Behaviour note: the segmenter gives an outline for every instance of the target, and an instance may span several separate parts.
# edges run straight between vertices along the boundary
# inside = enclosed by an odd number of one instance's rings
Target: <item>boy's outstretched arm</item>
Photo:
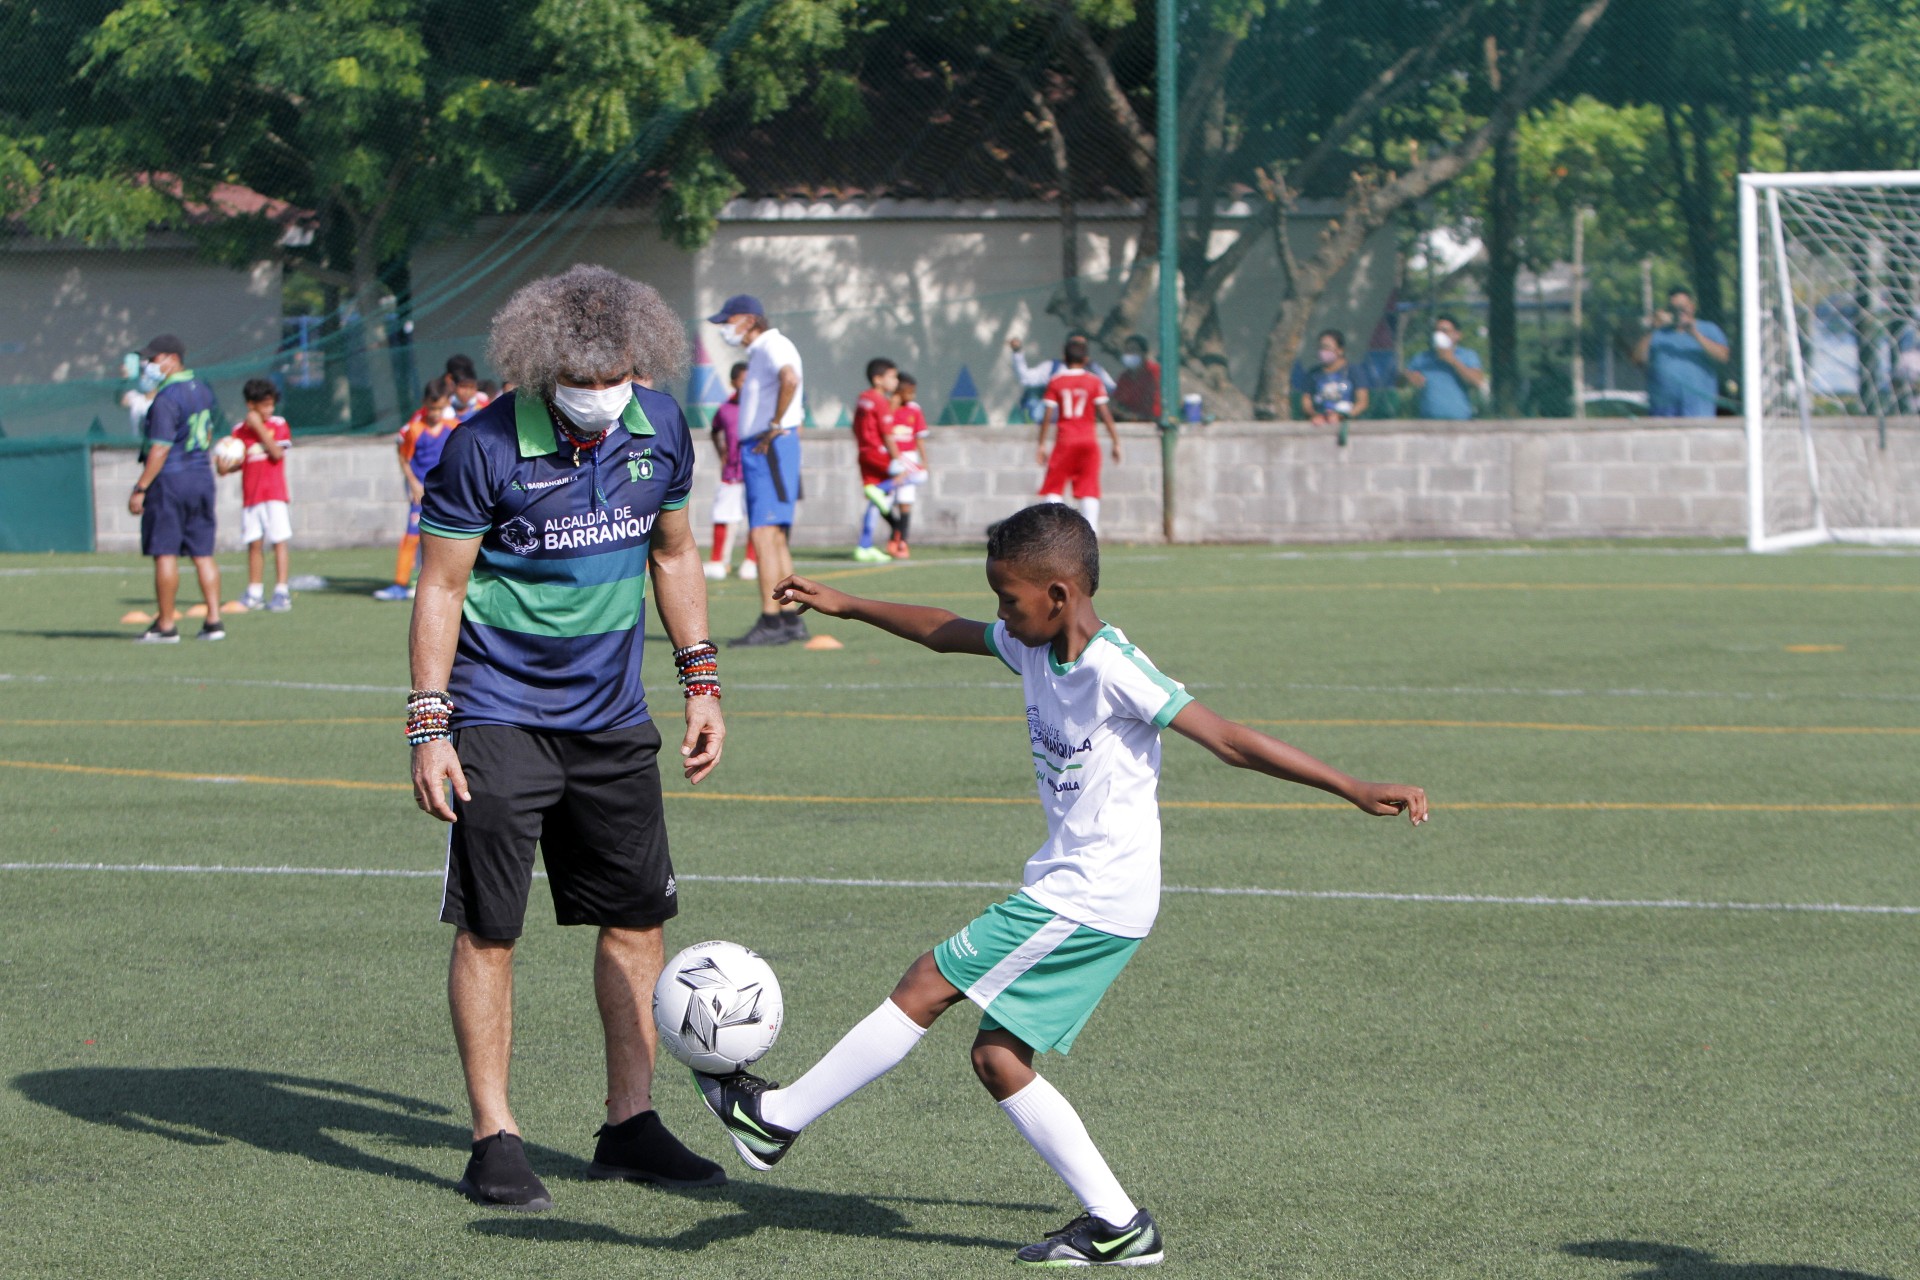
[[[994,656],[985,636],[990,624],[962,618],[944,609],[858,598],[795,575],[785,579],[774,588],[774,599],[781,604],[794,604],[833,617],[840,617],[867,623],[938,652]]]
[[[1223,718],[1197,701],[1188,703],[1169,723],[1172,728],[1202,746],[1228,765],[1255,770],[1283,780],[1318,788],[1343,798],[1370,815],[1385,816],[1405,813],[1416,826],[1428,820],[1428,802],[1423,788],[1405,784],[1369,782],[1356,779],[1292,746],[1246,726]]]

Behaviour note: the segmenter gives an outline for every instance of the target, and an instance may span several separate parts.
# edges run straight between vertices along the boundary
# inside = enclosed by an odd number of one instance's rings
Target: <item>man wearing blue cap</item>
[[[808,633],[797,612],[783,611],[773,599],[773,587],[793,573],[788,539],[800,490],[800,448],[797,432],[803,421],[803,368],[794,343],[768,324],[762,302],[749,294],[729,297],[708,321],[721,327],[721,338],[730,346],[747,350],[746,370],[739,397],[738,432],[752,546],[758,561],[762,613],[747,633],[730,642],[742,646],[778,645],[806,639]]]

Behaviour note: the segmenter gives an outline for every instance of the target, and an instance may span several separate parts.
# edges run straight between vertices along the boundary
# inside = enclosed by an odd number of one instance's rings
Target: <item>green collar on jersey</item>
[[[520,457],[527,458],[555,454],[561,450],[560,431],[540,397],[515,393],[515,421]],[[655,430],[635,397],[630,399],[619,421],[631,436],[654,436]]]
[[[1083,648],[1080,655],[1071,662],[1063,664],[1055,657],[1053,646],[1049,644],[1046,649],[1050,669],[1055,676],[1064,675],[1075,669],[1084,658],[1088,649],[1098,640],[1105,639],[1117,645],[1120,641],[1118,634],[1110,625],[1103,623],[1099,630],[1091,637]]]
[[[195,376],[191,369],[182,369],[168,376],[161,382],[156,390],[181,382],[192,380]]]

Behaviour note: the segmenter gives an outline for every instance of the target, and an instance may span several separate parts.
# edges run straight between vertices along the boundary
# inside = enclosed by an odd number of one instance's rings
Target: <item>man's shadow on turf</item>
[[[234,1068],[65,1068],[17,1076],[12,1083],[27,1098],[82,1120],[201,1147],[237,1142],[268,1152],[300,1156],[331,1167],[448,1188],[453,1180],[360,1149],[334,1135],[359,1135],[424,1151],[464,1154],[472,1140],[468,1128],[448,1121],[449,1109],[426,1101],[343,1082]],[[539,1167],[565,1177],[583,1177],[586,1163],[561,1151],[528,1147]]]
[[[1688,1247],[1650,1241],[1611,1240],[1566,1243],[1559,1250],[1575,1257],[1648,1264],[1648,1270],[1634,1272],[1622,1280],[1891,1280],[1884,1276],[1850,1270],[1799,1264],[1751,1264],[1719,1262],[1712,1253]]]
[[[14,1077],[12,1084],[27,1099],[84,1121],[200,1147],[237,1142],[263,1151],[302,1157],[330,1167],[451,1190],[453,1179],[359,1149],[338,1135],[358,1136],[435,1154],[450,1165],[470,1146],[470,1129],[447,1119],[449,1109],[423,1100],[343,1082],[234,1068],[134,1068],[96,1067],[35,1072]],[[476,1232],[508,1238],[608,1242],[691,1251],[770,1227],[966,1246],[1017,1247],[1015,1242],[911,1231],[907,1217],[877,1201],[961,1207],[975,1202],[893,1196],[873,1198],[757,1184],[731,1184],[682,1192],[693,1198],[736,1205],[738,1212],[719,1216],[672,1237],[650,1238],[596,1225],[542,1218],[483,1219],[469,1224]],[[529,1158],[543,1176],[576,1181],[586,1180],[587,1162],[561,1150],[528,1144]],[[1045,1213],[1056,1205],[995,1204],[986,1207]]]

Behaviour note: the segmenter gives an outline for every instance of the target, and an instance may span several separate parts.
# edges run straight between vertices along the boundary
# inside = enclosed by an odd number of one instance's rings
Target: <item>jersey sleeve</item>
[[[1161,673],[1148,658],[1129,643],[1115,643],[1119,657],[1104,667],[1102,682],[1116,713],[1163,728],[1193,699],[1183,686]]]
[[[1016,675],[1024,675],[1021,664],[1029,648],[1008,636],[1005,621],[996,619],[986,630],[984,636],[988,649]]]
[[[157,395],[149,407],[145,421],[145,437],[150,444],[172,447],[180,442],[186,417],[177,394]]]
[[[483,432],[453,431],[446,444],[438,466],[427,476],[420,520],[421,532],[447,538],[466,539],[481,537],[491,529],[496,498],[494,481],[483,445]]]
[[[1057,408],[1061,408],[1061,384],[1059,379],[1055,378],[1048,381],[1045,385],[1045,389],[1042,396],[1043,401],[1053,404]]]
[[[690,431],[677,400],[668,397],[668,402],[672,406],[674,423],[672,430],[675,443],[676,456],[666,495],[660,506],[663,511],[678,510],[685,507],[689,501],[695,467],[695,458]]]

